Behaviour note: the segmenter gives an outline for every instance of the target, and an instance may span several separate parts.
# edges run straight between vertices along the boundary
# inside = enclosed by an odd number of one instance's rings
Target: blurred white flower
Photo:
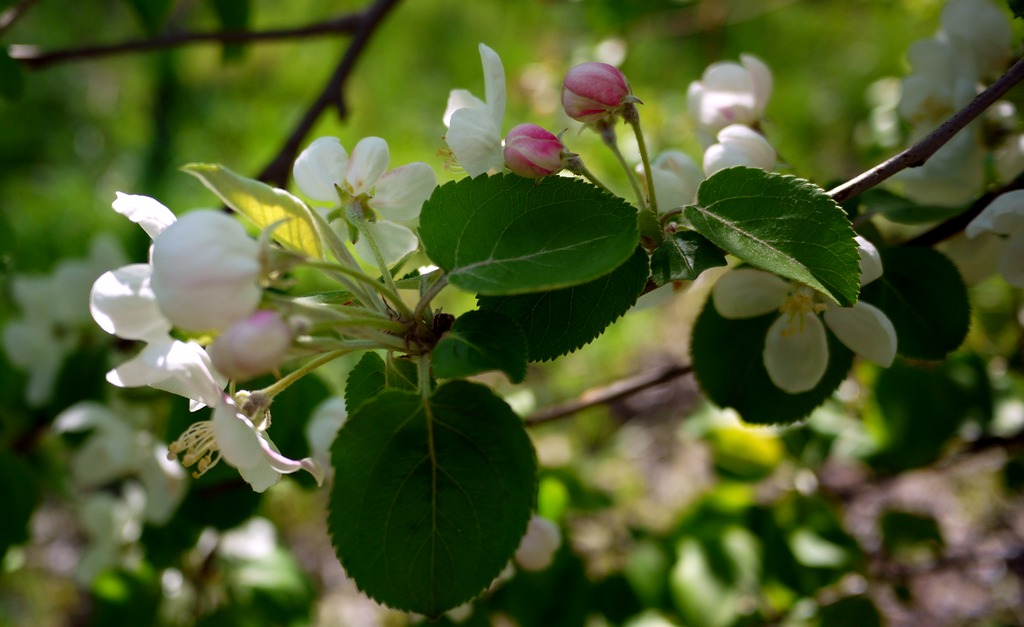
[[[95,578],[107,570],[123,564],[132,557],[131,546],[139,539],[142,529],[142,514],[144,507],[145,496],[139,485],[129,483],[124,486],[123,494],[119,497],[109,492],[91,492],[80,504],[77,509],[78,518],[88,539],[88,543],[76,565],[75,579],[82,586],[89,587]]]
[[[305,434],[312,458],[320,463],[326,470],[325,479],[329,478],[334,472],[330,462],[330,449],[339,431],[348,419],[346,404],[343,396],[332,396],[317,405],[305,427]]]
[[[666,212],[695,203],[697,190],[704,177],[700,167],[687,155],[677,150],[669,150],[661,153],[651,162],[651,173],[655,190],[659,211]],[[643,168],[640,164],[636,170],[643,174]],[[642,180],[646,181],[645,176]]]
[[[765,63],[753,55],[743,54],[739,62],[722,61],[711,64],[705,70],[700,81],[690,83],[687,93],[688,110],[700,129],[711,137],[725,127],[733,124],[752,125],[757,123],[763,115],[772,90],[773,82],[771,71]]]
[[[1024,190],[1016,190],[999,195],[976,216],[966,227],[965,233],[968,238],[975,239],[988,233],[1004,236],[1004,240],[997,264],[997,270],[1008,283],[1017,287],[1024,287]]]
[[[709,177],[720,170],[736,166],[744,166],[757,168],[768,171],[772,169],[776,160],[776,152],[761,134],[746,126],[739,124],[735,124],[726,127],[717,133],[718,143],[709,146],[704,153],[703,162],[704,175]]]
[[[457,162],[472,178],[493,170],[501,171],[504,164],[502,146],[502,124],[506,103],[505,73],[500,58],[494,50],[481,43],[479,49],[484,74],[485,88],[485,101],[481,100],[466,90],[451,90],[443,118],[443,122],[448,129],[445,139]]]
[[[562,541],[561,532],[558,526],[551,521],[535,514],[529,521],[526,533],[522,539],[514,555],[514,561],[521,569],[529,571],[539,571],[547,568],[551,563]]]
[[[989,0],[952,0],[944,6],[940,17],[941,31],[960,54],[970,59],[975,65],[978,75],[982,77],[999,75],[1012,55],[1013,34],[1010,21],[1004,10]]]

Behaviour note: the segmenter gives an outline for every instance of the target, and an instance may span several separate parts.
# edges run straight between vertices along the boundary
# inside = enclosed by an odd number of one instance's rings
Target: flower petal
[[[501,143],[500,126],[496,125],[488,110],[465,108],[453,112],[450,126],[445,138],[458,162],[470,177],[476,177],[493,169],[498,170],[502,169],[504,163]]]
[[[437,184],[436,174],[426,163],[414,162],[395,169],[383,175],[377,183],[374,195],[369,205],[387,220],[400,221],[412,220],[418,217],[423,204],[432,193]]]
[[[1024,287],[1024,228],[1007,239],[998,264],[998,271],[1008,283],[1017,287]]]
[[[365,194],[370,192],[387,169],[389,162],[389,149],[386,141],[379,137],[366,137],[358,142],[354,148],[345,173],[345,180],[354,196]]]
[[[90,311],[97,324],[106,332],[125,339],[138,340],[152,340],[168,336],[172,326],[160,310],[150,284],[153,267],[148,264],[132,264],[103,274],[94,282],[90,297]]]
[[[149,386],[183,396],[202,403],[192,407],[192,412],[204,405],[217,405],[223,398],[222,390],[226,382],[219,373],[215,373],[204,349],[198,343],[173,340],[168,337],[164,341],[150,343],[135,357],[108,372],[106,376],[107,381],[118,387],[136,387]]]
[[[116,199],[111,206],[118,212],[141,226],[146,233],[153,239],[167,227],[176,221],[175,215],[165,206],[153,198],[140,195],[130,195],[116,192]]]
[[[824,314],[824,321],[841,342],[857,354],[874,363],[887,367],[892,364],[897,350],[897,336],[893,324],[883,312],[871,304],[861,301],[850,308],[829,307]]]
[[[763,362],[770,379],[776,387],[790,394],[802,393],[813,389],[820,381],[827,369],[829,358],[827,340],[824,326],[819,318],[812,314],[805,314],[798,320],[791,320],[789,316],[782,315],[769,327],[763,354]]]
[[[487,109],[486,103],[478,98],[468,91],[463,89],[455,89],[450,92],[445,111],[443,115],[443,122],[446,128],[450,126],[450,121],[453,113],[458,109],[465,108]]]
[[[870,241],[863,237],[858,235],[855,239],[858,247],[860,268],[860,285],[863,286],[873,281],[882,276],[883,270],[881,258],[877,249]]]
[[[314,200],[336,204],[339,200],[335,186],[343,183],[345,171],[350,157],[337,137],[320,137],[312,142],[297,158],[293,167],[293,176],[300,191],[306,196]]]
[[[992,232],[1000,234],[1008,234],[1018,231],[1024,231],[1024,190],[1014,190],[1000,195],[984,208],[981,213],[966,226],[965,233],[970,239],[983,232]]]
[[[385,264],[390,267],[418,248],[419,242],[415,234],[409,228],[384,220],[380,220],[376,222],[367,222],[366,226],[373,237],[384,260]],[[376,259],[370,246],[364,236],[355,243],[355,249],[360,258],[369,263],[376,265]]]
[[[773,274],[751,268],[738,268],[723,274],[715,284],[712,293],[713,302],[718,312],[727,319],[737,319],[755,317],[776,311],[781,307],[790,291],[791,287],[788,282]]]
[[[506,86],[504,70],[500,58],[494,50],[481,43],[478,47],[482,63],[485,83],[485,99],[492,118],[493,125],[499,134],[501,128],[506,105]]]

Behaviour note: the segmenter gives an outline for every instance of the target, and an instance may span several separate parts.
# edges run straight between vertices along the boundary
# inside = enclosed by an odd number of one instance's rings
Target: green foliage
[[[20,64],[12,59],[4,48],[0,48],[0,97],[10,100],[18,99],[22,94],[24,90],[25,79],[23,70]]]
[[[1008,5],[1016,18],[1024,18],[1024,0],[1008,0]]]
[[[477,299],[481,310],[501,313],[511,318],[526,332],[529,361],[546,361],[573,351],[589,343],[634,305],[648,278],[648,257],[642,248],[637,248],[628,260],[609,274],[584,284],[545,292],[508,296],[482,296]]]
[[[99,575],[92,584],[92,599],[94,606],[91,618],[98,624],[110,625],[127,624],[156,624],[160,600],[160,582],[155,572],[144,566],[131,571],[120,569],[105,572]]]
[[[216,15],[222,29],[231,32],[248,30],[251,20],[251,0],[211,0],[212,9]],[[223,48],[223,57],[225,61],[237,61],[243,57],[245,48],[238,44],[226,44]]]
[[[965,207],[961,206],[952,207],[930,206],[922,206],[911,200],[884,189],[874,188],[867,191],[857,197],[853,202],[857,203],[865,214],[882,216],[893,222],[904,224],[926,224],[948,219],[961,214],[965,211]]]
[[[454,380],[440,386],[428,399],[411,392],[386,390],[360,406],[348,419],[331,449],[336,476],[330,499],[329,529],[343,567],[365,593],[388,606],[434,617],[480,593],[503,569],[525,531],[533,504],[536,481],[536,458],[517,415],[485,386]]]
[[[31,468],[24,459],[9,451],[0,450],[0,492],[3,496],[4,504],[4,513],[0,518],[0,560],[9,547],[26,541],[29,537],[28,523],[38,501],[38,488],[32,474]]]
[[[915,550],[923,549],[928,554],[944,546],[943,536],[935,519],[930,515],[894,510],[888,510],[881,516],[879,525],[882,535],[882,546],[889,555],[907,554],[912,555]]]
[[[174,0],[123,0],[130,6],[145,29],[151,35],[159,33],[162,29],[167,19],[174,4]]]
[[[732,624],[739,616],[739,598],[755,590],[761,569],[760,542],[747,530],[737,524],[720,528],[712,537],[686,537],[679,542],[675,564],[670,574],[669,584],[672,598],[679,613],[687,625],[715,626]]]
[[[503,295],[545,291],[585,283],[607,274],[624,262],[634,250],[639,239],[636,210],[626,202],[579,179],[550,177],[535,181],[512,175],[497,175],[488,177],[466,178],[440,186],[423,207],[420,219],[420,235],[429,258],[446,272],[450,283],[468,291],[490,295]]]
[[[314,219],[306,205],[300,200],[284,190],[273,188],[261,182],[241,176],[220,165],[197,163],[184,166],[182,170],[196,177],[228,206],[251,221],[261,230],[274,225],[273,238],[286,247],[314,258],[321,258],[323,254],[321,242]]]
[[[970,321],[970,309],[966,288],[955,266],[940,252],[925,247],[896,247],[880,250],[884,272],[882,277],[863,287],[862,297],[882,310],[892,322],[897,332],[899,354],[916,359],[942,359],[962,343],[968,332]]]
[[[725,319],[717,311],[709,298],[694,327],[691,351],[694,372],[705,394],[718,406],[735,408],[746,422],[762,424],[791,423],[805,417],[815,408],[829,398],[846,376],[852,365],[853,353],[841,343],[827,327],[829,362],[826,372],[815,388],[804,393],[790,394],[779,389],[771,382],[763,363],[763,351],[768,329],[779,314],[774,313],[749,319]]]
[[[847,307],[857,301],[859,286],[859,258],[851,226],[842,209],[820,188],[803,179],[766,172],[755,168],[733,167],[717,172],[700,185],[696,205],[685,207],[684,215],[699,232],[720,248],[759,268],[808,285],[825,294],[841,305]]]
[[[695,280],[705,269],[727,265],[724,253],[701,234],[693,231],[682,231],[670,235],[652,254],[650,261],[652,279],[656,285],[661,286],[673,281]]]
[[[525,335],[519,325],[509,317],[500,313],[488,311],[473,311],[460,316],[431,352],[434,372],[439,378],[457,378],[470,376],[495,369],[506,374],[513,383],[520,383],[526,377],[527,361],[527,344]]]
[[[412,391],[417,389],[417,377],[416,364],[407,359],[399,359],[390,354],[386,362],[377,352],[366,352],[350,372],[346,383],[345,394],[346,407],[350,414],[355,413],[362,404],[386,389],[392,389]]]
[[[832,627],[880,627],[884,624],[880,612],[872,600],[866,596],[849,596],[822,607],[819,611],[820,625]]]

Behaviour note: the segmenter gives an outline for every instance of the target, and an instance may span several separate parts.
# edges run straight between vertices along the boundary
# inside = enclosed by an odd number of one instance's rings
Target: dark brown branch
[[[99,45],[44,52],[39,51],[33,46],[14,45],[9,48],[10,56],[30,69],[42,69],[58,63],[81,61],[118,55],[156,51],[196,44],[240,44],[258,42],[271,42],[327,35],[344,35],[356,33],[365,23],[368,12],[351,14],[297,28],[256,31],[221,31],[205,33],[180,33],[107,45]]]
[[[936,152],[961,130],[980,115],[1024,78],[1024,59],[1020,59],[995,82],[930,134],[909,148],[886,161],[828,192],[832,199],[840,203],[856,196],[876,186],[906,168],[921,166]]]
[[[18,21],[24,14],[37,0],[20,0],[18,4],[0,13],[0,37]]]
[[[905,242],[904,245],[911,246],[933,246],[964,230],[973,219],[998,196],[1010,191],[1024,189],[1024,176],[1020,176],[1001,188],[986,193],[972,203],[971,207],[962,213],[936,225]]]
[[[691,373],[693,368],[689,365],[674,364],[617,381],[608,385],[587,390],[576,399],[535,412],[523,420],[527,426],[533,426],[566,417],[591,407],[616,401]]]
[[[378,26],[391,9],[397,4],[399,0],[378,0],[359,16],[359,25],[349,46],[335,71],[321,92],[319,96],[308,109],[277,154],[258,176],[259,180],[280,187],[286,187],[292,165],[299,152],[299,148],[319,117],[328,107],[333,106],[337,109],[340,119],[347,117],[347,108],[343,98],[343,87],[353,70],[360,55]]]

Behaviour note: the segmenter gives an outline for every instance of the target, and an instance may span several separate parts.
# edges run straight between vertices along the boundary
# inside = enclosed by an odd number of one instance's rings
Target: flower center
[[[818,300],[817,291],[805,286],[798,286],[787,296],[780,309],[781,313],[788,317],[789,326],[782,331],[783,336],[787,337],[803,330],[805,315],[823,313],[827,306]]]
[[[177,440],[168,446],[168,460],[174,460],[179,454],[184,453],[181,463],[187,468],[197,464],[196,469],[191,475],[197,479],[217,464],[221,456],[219,450],[211,421],[206,420],[192,424]]]

